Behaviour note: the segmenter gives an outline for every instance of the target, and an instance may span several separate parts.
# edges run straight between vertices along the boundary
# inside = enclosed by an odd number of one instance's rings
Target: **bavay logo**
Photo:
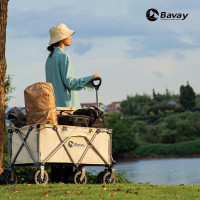
[[[157,20],[159,16],[159,12],[155,9],[151,8],[153,9],[150,9],[146,12],[146,16],[149,21],[156,21]]]
[[[189,13],[185,14],[186,13],[171,13],[173,12],[168,13],[164,11],[160,12],[160,15],[159,13],[156,9],[152,8],[148,10],[147,10],[146,14],[146,18],[150,21],[156,21],[157,19],[164,20],[184,20],[188,17]]]
[[[72,142],[74,141],[70,141],[69,140],[68,145],[70,148],[75,147],[85,147],[85,144],[80,144]]]

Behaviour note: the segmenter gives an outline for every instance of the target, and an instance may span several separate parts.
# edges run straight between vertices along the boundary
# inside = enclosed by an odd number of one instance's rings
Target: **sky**
[[[35,82],[45,82],[45,64],[48,54],[47,48],[50,38],[49,29],[55,25],[61,23],[65,24],[71,29],[76,31],[72,38],[72,43],[70,47],[66,47],[65,52],[70,55],[76,78],[92,75],[96,73],[102,75],[102,84],[99,90],[99,101],[107,105],[115,101],[121,101],[126,99],[127,95],[144,94],[152,95],[152,89],[162,94],[168,89],[172,93],[178,94],[181,85],[186,85],[187,80],[196,93],[200,93],[200,80],[199,76],[200,68],[200,25],[200,0],[184,0],[180,1],[168,0],[100,0],[74,0],[76,1],[62,0],[57,1],[53,0],[44,1],[38,0],[31,1],[29,0],[20,0],[16,1],[9,1],[8,8],[7,34],[6,45],[7,73],[12,75],[12,85],[16,88],[12,95],[13,97],[9,104],[10,107],[17,106],[24,106],[24,89]],[[96,102],[96,96],[95,92],[87,92],[83,90],[79,92],[80,103],[91,103]],[[160,20],[161,12],[174,14],[179,13],[188,15],[185,20]],[[152,8],[156,9],[159,13],[157,21],[149,21],[146,17],[146,11]]]

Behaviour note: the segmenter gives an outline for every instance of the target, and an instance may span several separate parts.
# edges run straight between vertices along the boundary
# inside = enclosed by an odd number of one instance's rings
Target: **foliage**
[[[153,155],[179,155],[192,154],[199,153],[200,145],[200,138],[197,139],[193,141],[189,141],[180,143],[172,144],[158,144],[142,143],[132,152],[136,155],[146,156]]]
[[[3,166],[6,167],[8,163],[8,154],[5,154],[4,152],[3,157]]]
[[[200,109],[200,94],[196,94],[195,103],[195,107],[196,109]]]
[[[87,180],[87,184],[97,184],[97,179],[98,173],[97,175],[93,169],[93,171],[89,170],[91,171],[86,171]]]
[[[11,95],[16,88],[12,86],[12,75],[9,74],[5,76],[5,106],[8,107],[8,102],[9,102],[11,98],[13,98],[13,96],[11,96]]]
[[[28,176],[32,169],[32,167],[22,166],[19,167],[15,166],[15,168],[14,168],[19,180],[19,183],[24,183],[26,182],[27,184],[28,180]],[[4,168],[7,166],[8,162],[8,154],[4,153],[3,158],[3,162]]]
[[[132,124],[132,120],[127,119],[122,119],[120,114],[112,114],[105,116],[105,127],[112,129],[113,129],[112,140],[112,144],[113,154],[115,154],[132,150],[138,145],[137,131],[136,127]]]
[[[98,174],[96,174],[95,170],[88,170],[90,171],[86,171],[87,179],[87,184],[97,184],[97,178]],[[116,173],[116,183],[132,183],[125,177],[126,175],[126,173],[124,172],[118,172],[120,173]]]
[[[152,101],[151,100],[151,98],[147,95],[141,95],[137,94],[133,97],[134,96],[127,96],[127,99],[123,101],[122,101],[121,105],[121,109],[122,113],[124,116],[137,115],[146,115],[149,108],[148,102]]]
[[[4,147],[3,151],[6,155],[8,152],[8,131],[9,127],[6,127],[5,136]]]
[[[155,122],[155,124],[150,124],[142,120],[137,120],[134,116],[126,117],[122,118],[120,114],[110,114],[105,116],[105,124],[107,128],[113,128],[113,135],[112,133],[113,140],[113,153],[114,155],[133,150],[140,145],[141,142],[144,142],[152,144],[174,144],[186,141],[194,140],[200,137],[200,112],[196,111],[195,112],[187,111],[188,112],[174,113],[169,113],[164,115],[160,114],[158,119]],[[165,146],[166,148],[169,146]]]
[[[200,137],[200,114],[199,112],[195,112],[187,111],[188,112],[173,114],[166,116],[164,121],[156,125],[152,126],[147,126],[146,134],[141,134],[141,138],[139,134],[140,139],[145,142],[158,143],[163,143],[165,144],[170,143],[174,143],[191,140]]]
[[[129,121],[134,129],[136,135],[138,140],[142,142],[155,143],[162,143],[167,144],[181,142],[195,139],[200,136],[200,95],[195,96],[193,89],[187,83],[187,86],[181,86],[182,95],[187,101],[187,106],[182,107],[177,104],[171,104],[170,100],[177,101],[179,97],[178,95],[173,95],[166,91],[166,94],[162,94],[156,93],[153,89],[153,98],[147,95],[142,95],[128,96],[127,99],[122,102],[121,107],[122,116],[124,121]],[[198,106],[194,107],[195,103],[191,103],[194,99],[197,103]],[[188,111],[188,108],[192,109],[191,112],[184,110],[187,109]]]
[[[174,113],[169,113],[164,116],[161,113],[157,119],[156,119],[154,124],[150,124],[144,120],[139,120],[132,116],[122,118],[120,114],[112,114],[105,116],[105,124],[107,128],[113,128],[113,135],[112,133],[113,140],[113,153],[116,154],[126,152],[132,150],[138,146],[140,142],[156,143],[171,144],[190,140],[194,140],[200,136],[200,112],[196,111],[195,112],[187,111],[188,112]]]
[[[183,86],[180,87],[180,102],[183,107],[187,110],[190,110],[195,107],[195,92],[194,92],[192,87],[191,87],[188,82],[186,86],[181,85]]]
[[[169,104],[168,101],[173,98],[179,98],[179,96],[178,95],[170,94],[167,90],[166,94],[155,94],[155,92],[153,89],[153,98],[150,96],[146,94],[141,95],[137,94],[134,96],[127,96],[127,99],[122,101],[121,106],[121,110],[122,114],[124,117],[131,116],[145,117],[149,117],[160,114],[164,114],[164,115],[170,111],[174,112],[176,110],[176,106],[174,105]]]
[[[124,183],[128,184],[131,183],[126,177],[126,173],[124,172],[120,172],[116,174],[116,183]]]
[[[157,93],[157,95],[154,89],[153,90],[153,98],[155,101],[160,102],[164,100],[167,100],[172,97],[172,94],[168,91],[170,90],[166,89],[166,93],[164,94]]]

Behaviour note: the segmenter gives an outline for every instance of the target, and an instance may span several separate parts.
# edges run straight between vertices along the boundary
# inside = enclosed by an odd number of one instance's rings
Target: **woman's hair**
[[[55,43],[54,43],[47,47],[47,50],[51,51],[50,52],[50,56],[51,58],[54,51],[54,47],[58,46],[60,41]]]

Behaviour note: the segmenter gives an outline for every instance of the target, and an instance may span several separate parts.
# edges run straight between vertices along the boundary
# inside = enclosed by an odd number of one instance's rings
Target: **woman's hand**
[[[97,74],[94,74],[94,76],[92,80],[90,81],[93,81],[95,79],[100,78],[101,80],[101,76]]]

